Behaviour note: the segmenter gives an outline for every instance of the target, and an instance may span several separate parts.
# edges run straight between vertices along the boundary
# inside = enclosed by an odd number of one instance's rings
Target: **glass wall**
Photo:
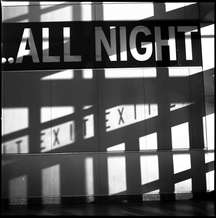
[[[62,203],[65,197],[85,196],[90,202],[97,196],[126,196],[135,195],[145,200],[150,196],[154,199],[162,199],[167,193],[177,199],[184,197],[190,197],[195,193],[214,191],[214,55],[214,26],[211,14],[213,9],[212,5],[203,3],[154,3],[150,2],[140,3],[91,3],[87,2],[75,3],[66,2],[22,1],[16,2],[2,1],[2,23],[11,23],[82,21],[121,21],[156,20],[196,21],[200,22],[202,61],[201,66],[139,67],[99,68],[52,70],[28,70],[4,71],[4,62],[13,63],[13,57],[2,57],[2,106],[2,188],[3,198],[8,198],[11,204],[27,204],[30,198],[40,198],[44,204]]]

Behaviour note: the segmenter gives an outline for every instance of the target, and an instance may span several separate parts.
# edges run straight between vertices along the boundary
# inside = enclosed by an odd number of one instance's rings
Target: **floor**
[[[1,215],[30,215],[61,216],[69,216],[73,215],[80,216],[100,216],[98,215],[111,216],[115,215],[118,216],[180,216],[215,216],[215,204],[213,200],[181,200],[183,201],[178,201],[158,202],[160,201],[151,202],[147,201],[142,203],[102,203],[92,204],[94,203],[86,204],[76,204],[69,206],[64,206],[56,205],[39,207],[35,206],[28,207],[20,206],[12,206],[5,208],[1,210]]]

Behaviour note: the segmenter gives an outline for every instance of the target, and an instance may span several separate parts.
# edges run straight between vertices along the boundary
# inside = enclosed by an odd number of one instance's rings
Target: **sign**
[[[174,22],[170,21],[163,22],[155,21],[104,21],[77,22],[44,22],[38,23],[34,22],[30,23],[3,23],[2,28],[2,58],[3,70],[22,70],[67,69],[100,68],[127,67],[156,67],[179,66],[201,66],[201,41],[199,23],[190,21],[184,23],[177,21]]]
[[[77,139],[76,138],[76,132],[78,131],[82,131],[82,136],[84,140],[94,137],[94,116],[95,115],[91,114],[84,117],[83,118],[82,125],[82,129],[77,129],[75,121],[73,120],[57,125],[41,130],[40,135],[40,148],[41,152],[46,152],[54,150],[69,145],[73,145]],[[2,154],[7,153],[29,153],[29,137],[26,135],[12,140],[3,142],[2,147]]]

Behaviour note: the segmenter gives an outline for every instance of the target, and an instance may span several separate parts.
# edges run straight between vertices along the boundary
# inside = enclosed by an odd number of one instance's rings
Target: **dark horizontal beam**
[[[98,85],[94,79],[90,80],[79,79],[71,80],[62,80],[54,81],[40,80],[35,76],[31,74],[22,76],[17,74],[12,77],[12,74],[3,76],[4,85],[3,83],[3,101],[2,103],[3,107],[28,107],[35,103],[35,99],[39,102],[41,107],[46,106],[88,105],[97,103],[97,87]],[[204,91],[202,74],[200,73],[189,77],[184,77],[174,78],[170,77],[166,79],[166,84],[157,78],[115,79],[107,79],[100,81],[103,88],[100,93],[104,100],[104,107],[108,108],[120,104],[149,103],[164,103],[160,96],[164,93],[167,93],[167,101],[174,102],[180,102],[199,101]],[[192,89],[196,91],[191,92]]]

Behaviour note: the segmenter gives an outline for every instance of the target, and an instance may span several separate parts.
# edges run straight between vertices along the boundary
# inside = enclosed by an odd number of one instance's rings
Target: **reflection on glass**
[[[50,75],[42,77],[41,80],[69,80],[74,78],[74,73],[73,69],[67,69],[69,70],[64,70],[57,73],[53,73]]]
[[[155,181],[159,179],[159,171],[158,166],[159,168],[158,161],[158,156],[156,155],[141,155],[140,158],[141,176],[141,183],[142,185]]]
[[[214,121],[215,121],[214,117],[214,113],[202,117],[203,125],[203,130],[204,140],[204,144],[207,149],[214,149],[214,144],[215,130],[214,132],[215,126]]]
[[[214,186],[215,174],[215,170],[213,170],[211,171],[206,173],[206,187],[207,191],[213,191],[214,190]]]
[[[187,179],[189,180],[185,180],[181,182],[176,183],[175,186],[175,193],[190,193],[192,190],[192,179]]]
[[[85,162],[85,177],[86,195],[89,196],[93,196],[94,194],[94,180],[93,163],[93,158],[91,157],[86,157]]]
[[[143,201],[159,201],[160,199],[159,189],[156,189],[156,190],[149,192],[143,194]]]
[[[83,69],[82,71],[82,75],[83,79],[92,79],[93,77],[93,70],[91,69]]]
[[[60,202],[60,168],[59,164],[46,168],[42,169],[42,190],[43,204],[59,204]]]
[[[214,178],[215,173],[215,170],[210,170],[212,171],[206,172],[206,187],[207,191],[213,191],[214,189],[214,183],[215,177]],[[215,160],[214,153],[214,152],[210,153],[205,153],[205,163],[209,163],[214,161]]]
[[[115,156],[111,157],[108,157],[107,161],[108,167],[108,181],[109,195],[116,194],[123,191],[126,191],[127,187],[126,182],[126,168],[125,157]]]
[[[11,205],[16,204],[20,205],[24,204],[24,206],[27,202],[27,177],[26,175],[22,175],[22,176],[14,178],[9,181],[9,200]]]
[[[190,154],[173,154],[173,160],[174,170],[174,174],[187,170],[191,168],[191,163]]]
[[[125,143],[120,143],[120,144],[108,147],[107,150],[108,151],[125,151]]]
[[[134,78],[155,78],[157,75],[156,68],[152,67],[146,67],[144,68],[106,68],[105,71],[105,78],[108,79],[116,79],[125,78],[123,79],[129,78],[127,79]]]

